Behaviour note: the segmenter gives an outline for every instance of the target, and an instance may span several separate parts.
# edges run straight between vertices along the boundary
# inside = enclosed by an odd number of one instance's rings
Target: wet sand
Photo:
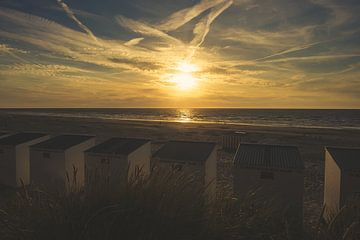
[[[236,131],[242,131],[247,133],[242,137],[242,142],[290,145],[298,146],[305,164],[305,178],[304,217],[305,225],[309,227],[316,224],[322,208],[324,169],[324,146],[360,146],[360,130],[348,130],[280,127],[254,126],[243,125],[188,123],[184,122],[178,123],[111,120],[106,120],[86,118],[60,117],[20,115],[16,115],[0,113],[0,131],[18,132],[19,131],[37,131],[52,134],[69,133],[93,135],[97,135],[97,141],[100,142],[112,136],[131,137],[136,137],[152,139],[153,143],[153,151],[156,151],[162,143],[170,139],[177,140],[215,141],[221,143],[222,135]],[[220,150],[218,162],[218,187],[222,187],[222,185],[231,183],[231,161],[234,153]]]

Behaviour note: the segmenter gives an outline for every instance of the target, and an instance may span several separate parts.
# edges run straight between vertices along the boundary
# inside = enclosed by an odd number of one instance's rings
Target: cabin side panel
[[[21,186],[22,184],[26,185],[30,184],[30,151],[29,146],[39,143],[48,139],[49,139],[49,136],[43,136],[45,137],[38,138],[20,145],[16,146],[16,178],[17,186]]]
[[[326,215],[331,215],[338,211],[340,206],[341,184],[341,172],[339,168],[334,160],[327,150],[326,152],[325,150],[325,171],[324,194],[324,203],[326,211],[325,212]]]
[[[82,143],[72,147],[65,152],[65,167],[66,175],[68,179],[68,184],[65,186],[77,189],[80,187],[84,186],[85,180],[85,168],[84,151],[94,146],[95,144],[95,139],[90,139]]]
[[[150,169],[151,149],[151,143],[149,142],[140,147],[129,155],[128,157],[129,171],[129,176],[128,174],[129,179],[133,177],[135,177],[139,175],[145,177],[150,175]]]
[[[207,160],[205,164],[205,184],[207,188],[207,192],[212,196],[215,197],[216,192],[216,188],[217,184],[216,185],[217,175],[217,147],[214,148],[214,149]]]

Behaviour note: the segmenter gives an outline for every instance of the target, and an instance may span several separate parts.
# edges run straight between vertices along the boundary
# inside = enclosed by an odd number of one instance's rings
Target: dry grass
[[[196,182],[194,176],[184,173],[154,171],[148,179],[138,178],[115,188],[104,183],[99,186],[84,189],[67,193],[59,191],[55,192],[44,191],[34,186],[20,189],[16,196],[0,213],[0,235],[5,239],[29,240],[58,239],[82,240],[131,239],[151,240],[160,239],[281,239],[294,239],[289,231],[288,223],[282,211],[275,209],[271,203],[258,199],[255,192],[243,199],[234,198],[226,188],[212,201],[206,201],[207,197],[203,193],[203,189]]]
[[[356,240],[360,239],[360,201],[356,201],[350,202],[339,211],[335,213],[331,214],[325,219],[320,218],[319,223],[317,230],[316,235],[313,239],[324,240]]]

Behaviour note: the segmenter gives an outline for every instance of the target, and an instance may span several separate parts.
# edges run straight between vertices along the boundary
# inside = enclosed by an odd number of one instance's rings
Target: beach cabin
[[[206,192],[213,196],[216,192],[217,157],[217,147],[216,143],[208,142],[200,142],[178,141],[170,141],[165,144],[154,154],[153,160],[158,167],[162,169],[168,170],[183,171],[194,175],[201,185],[206,186]]]
[[[302,214],[302,207],[304,187],[304,164],[300,157],[297,147],[291,146],[252,144],[241,143],[238,148],[234,158],[234,170],[233,174],[234,184],[233,182],[234,192],[240,197],[244,197],[251,193],[256,193],[259,198],[262,198],[278,204],[283,207],[288,207],[296,210],[298,214]]]
[[[22,184],[26,185],[30,183],[30,177],[29,154],[29,146],[45,140],[49,138],[46,134],[40,133],[18,133],[13,135],[7,136],[0,138],[0,184],[1,184],[13,187],[18,187],[22,185]]]
[[[325,147],[325,175],[324,196],[325,216],[333,215],[347,203],[353,200],[360,200],[360,148]]]
[[[151,144],[150,140],[130,138],[112,138],[104,142],[87,150],[85,153],[85,158],[86,180],[87,184],[105,183],[109,183],[112,185],[119,185],[125,183],[129,180],[140,176],[144,177],[150,175]]]
[[[222,146],[223,150],[234,151],[236,151],[241,141],[242,140],[240,139],[246,135],[246,132],[241,131],[238,131],[234,132],[228,133],[222,136]]]
[[[41,142],[30,147],[30,174],[32,183],[50,188],[54,188],[70,190],[76,189],[84,185],[85,179],[85,174],[84,151],[94,146],[95,144],[95,136],[73,135],[59,135],[48,140]]]

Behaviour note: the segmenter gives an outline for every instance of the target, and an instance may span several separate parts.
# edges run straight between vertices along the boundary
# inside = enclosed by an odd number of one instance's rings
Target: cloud
[[[352,6],[352,8],[349,8],[345,5],[341,4],[341,1],[325,0],[311,0],[311,2],[327,9],[331,11],[332,15],[332,16],[327,22],[327,24],[331,27],[338,27],[346,23],[355,16],[356,16],[359,9],[351,9],[355,6]]]
[[[202,13],[209,9],[214,7],[227,1],[228,0],[202,0],[197,4],[191,7],[180,10],[172,14],[160,23],[158,26],[159,29],[165,31],[172,31],[177,29],[198,16]]]
[[[96,42],[99,43],[98,39],[97,38],[90,29],[86,26],[76,17],[74,13],[68,6],[68,5],[61,0],[57,0],[58,3],[63,9],[70,18],[83,30]]]
[[[332,40],[326,40],[328,41],[323,41],[311,43],[299,46],[293,47],[283,51],[260,58],[255,60],[256,61],[263,60],[271,58],[276,57],[287,54],[300,51],[311,48],[311,47],[324,43],[330,42]]]
[[[299,61],[314,61],[331,60],[338,59],[349,58],[360,57],[360,54],[337,54],[333,55],[318,55],[312,56],[294,57],[289,57],[277,59],[270,60],[266,60],[266,62],[275,63],[280,62]]]
[[[194,36],[190,43],[192,47],[187,57],[190,60],[198,49],[203,43],[210,30],[210,27],[214,20],[234,3],[233,0],[204,0],[199,3],[191,7],[180,10],[172,14],[162,22],[156,26],[152,26],[146,23],[130,19],[123,16],[117,16],[116,19],[120,25],[135,32],[146,36],[157,37],[173,44],[183,44],[181,41],[166,33],[170,31],[175,30],[182,26],[205,11],[210,9],[210,12],[200,19],[193,29]],[[137,40],[133,39],[136,44]]]
[[[112,29],[101,35],[96,35],[83,23],[76,22],[76,16],[88,16],[84,10],[74,10],[62,6],[61,11],[71,11],[66,13],[81,29],[73,29],[59,22],[52,21],[52,16],[46,18],[0,7],[0,95],[5,99],[2,88],[7,90],[7,99],[21,99],[21,92],[25,95],[22,101],[18,100],[18,106],[27,99],[37,106],[44,104],[59,106],[58,99],[64,99],[63,106],[127,106],[193,106],[196,101],[196,106],[259,106],[286,107],[297,106],[305,101],[292,96],[307,96],[307,103],[321,101],[326,102],[327,86],[333,84],[331,92],[347,99],[349,106],[354,106],[354,100],[358,95],[358,91],[350,91],[357,85],[359,60],[357,28],[351,20],[355,17],[345,7],[339,6],[351,17],[346,20],[335,20],[340,25],[332,25],[330,17],[334,19],[335,13],[326,12],[319,21],[302,21],[313,9],[326,8],[323,3],[316,7],[304,0],[304,8],[291,9],[292,4],[281,5],[284,1],[271,1],[265,4],[261,1],[221,0],[201,0],[191,6],[171,13],[162,20],[154,9],[152,16],[145,18],[133,19],[122,16],[114,17],[110,14],[93,12],[92,26],[105,27],[112,23]],[[197,64],[200,70],[193,74],[198,79],[197,90],[190,93],[180,92],[169,83],[167,76],[176,74],[177,64],[192,55],[192,63]],[[268,5],[274,5],[274,10],[268,9]],[[222,100],[223,95],[230,98],[226,101]],[[31,93],[36,93],[36,97],[30,97]],[[336,87],[344,93],[336,92]],[[307,90],[315,86],[314,91]],[[231,7],[233,11],[225,11]]]
[[[132,46],[137,45],[143,40],[145,39],[141,37],[142,38],[135,38],[128,41],[123,44],[127,46]]]
[[[193,31],[194,35],[194,37],[192,41],[191,40],[191,45],[195,46],[195,48],[191,56],[190,55],[190,59],[194,53],[195,53],[196,49],[200,47],[203,43],[204,42],[206,37],[210,30],[210,27],[214,20],[222,13],[233,4],[233,0],[228,0],[230,1],[226,1],[211,9],[210,13],[206,16],[201,19],[196,25]]]
[[[116,19],[119,24],[124,27],[134,32],[139,33],[146,36],[156,37],[165,40],[170,43],[173,44],[182,44],[181,41],[156,28],[145,23],[127,18],[123,16],[117,16]]]
[[[8,45],[4,44],[0,44],[0,55],[3,54],[7,54],[11,56],[17,60],[19,60],[21,62],[25,63],[30,62],[26,60],[18,55],[19,54],[24,54],[28,52],[21,50],[10,47]]]

